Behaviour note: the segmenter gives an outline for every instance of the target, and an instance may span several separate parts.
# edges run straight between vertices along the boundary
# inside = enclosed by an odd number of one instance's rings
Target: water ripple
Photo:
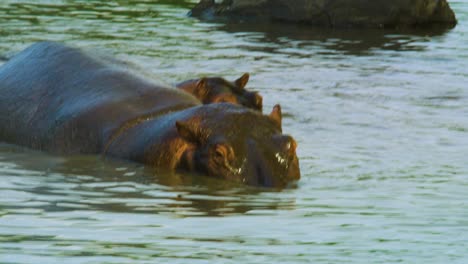
[[[5,263],[214,263],[387,263],[396,262],[463,263],[467,257],[468,210],[467,206],[468,168],[466,161],[468,147],[467,60],[468,5],[462,0],[450,1],[460,22],[455,29],[448,31],[436,29],[404,31],[332,31],[293,25],[209,24],[185,16],[196,0],[158,1],[19,1],[7,0],[0,3],[1,36],[0,57],[3,62],[31,43],[40,40],[54,40],[106,52],[148,71],[148,76],[170,84],[200,76],[215,75],[235,79],[245,72],[252,73],[248,88],[259,91],[264,97],[265,110],[280,102],[284,111],[284,131],[297,138],[302,174],[298,187],[281,191],[251,188],[191,175],[154,175],[142,166],[93,156],[58,157],[7,145],[0,145],[0,262]]]

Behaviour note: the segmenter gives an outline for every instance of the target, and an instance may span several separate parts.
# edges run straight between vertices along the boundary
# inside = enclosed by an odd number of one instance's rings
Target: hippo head
[[[285,187],[288,183],[296,181],[300,178],[300,173],[298,159],[296,153],[296,141],[290,136],[282,134],[281,121],[281,109],[279,105],[275,106],[270,115],[265,115],[245,108],[230,104],[215,104],[207,106],[211,109],[189,119],[176,122],[177,133],[188,145],[179,163],[179,168],[204,174],[213,177],[220,178],[255,186],[277,187],[278,188]]]
[[[246,90],[245,87],[249,79],[249,74],[245,73],[235,81],[231,82],[219,77],[213,77],[209,78],[207,77],[196,80],[192,80],[184,82],[178,85],[178,87],[192,94],[205,104],[226,102],[245,106],[252,109],[260,111],[262,110],[263,99],[258,93]]]

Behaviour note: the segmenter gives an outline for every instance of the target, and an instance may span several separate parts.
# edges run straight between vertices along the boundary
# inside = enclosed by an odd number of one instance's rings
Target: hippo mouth
[[[283,188],[288,186],[293,183],[298,181],[300,177],[297,161],[298,160],[292,157],[286,162],[287,164],[285,167],[276,169],[272,167],[265,166],[261,164],[256,165],[255,174],[256,172],[256,183],[255,185],[267,187],[276,187]]]
[[[273,183],[271,177],[267,177],[263,168],[262,167],[262,166],[257,165],[256,168],[257,181],[257,185],[262,186],[269,187],[273,187]]]

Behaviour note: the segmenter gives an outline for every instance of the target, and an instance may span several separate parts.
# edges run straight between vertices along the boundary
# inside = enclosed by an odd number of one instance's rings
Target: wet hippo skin
[[[204,105],[196,98],[190,94],[171,87],[165,87],[125,67],[121,67],[114,61],[74,48],[51,42],[40,42],[33,45],[18,54],[0,68],[0,141],[59,154],[76,154],[81,153],[98,154],[140,162],[156,169],[182,170],[257,186],[282,187],[301,178],[296,150],[296,143],[292,137],[282,133],[280,105],[275,106],[268,116],[242,106],[228,103],[220,103]]]

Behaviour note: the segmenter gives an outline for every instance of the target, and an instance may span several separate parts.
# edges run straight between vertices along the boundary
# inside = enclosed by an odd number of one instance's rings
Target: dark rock
[[[450,27],[456,26],[457,21],[453,12],[446,0],[224,0],[220,1],[208,0],[202,0],[191,10],[191,15],[202,19],[215,20],[263,22],[279,21],[310,24],[318,26],[335,27],[359,27],[382,28],[413,27],[440,24]]]

